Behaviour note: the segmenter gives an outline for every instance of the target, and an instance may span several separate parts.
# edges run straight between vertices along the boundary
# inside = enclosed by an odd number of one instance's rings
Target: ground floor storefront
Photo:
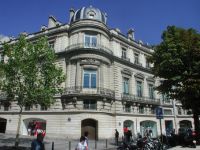
[[[23,135],[36,136],[39,132],[49,137],[58,137],[62,136],[71,139],[79,139],[82,134],[83,136],[85,132],[89,132],[89,139],[97,139],[113,138],[115,133],[115,129],[119,130],[119,135],[121,138],[124,134],[124,128],[127,127],[131,132],[134,137],[139,133],[143,136],[148,134],[152,136],[152,137],[156,137],[161,134],[160,123],[158,119],[154,116],[149,116],[129,115],[129,116],[122,114],[113,115],[112,113],[90,112],[61,112],[31,113],[29,112],[28,114],[24,113],[22,116],[21,123],[20,134]],[[186,117],[176,118],[168,116],[161,120],[162,130],[162,134],[167,134],[167,132],[175,131],[177,134],[179,128],[185,127],[187,128],[194,127],[193,120],[190,116],[190,118]],[[13,113],[7,114],[0,114],[0,133],[16,133],[18,121],[18,115]]]

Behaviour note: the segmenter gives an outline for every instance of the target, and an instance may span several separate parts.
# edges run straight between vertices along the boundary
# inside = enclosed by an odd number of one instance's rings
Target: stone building
[[[113,138],[114,134],[114,130],[118,129],[121,137],[123,134],[123,129],[126,125],[134,134],[139,133],[144,135],[147,129],[151,129],[154,137],[161,133],[158,119],[156,119],[155,111],[158,106],[163,108],[162,131],[164,135],[168,129],[177,131],[179,127],[193,126],[193,120],[190,112],[182,109],[180,103],[173,102],[165,96],[158,93],[153,88],[160,83],[160,79],[154,78],[150,68],[153,65],[148,62],[146,58],[153,53],[153,49],[149,46],[141,41],[136,41],[133,29],[128,30],[127,35],[122,34],[119,29],[112,29],[107,26],[107,15],[98,9],[91,6],[76,10],[70,9],[69,23],[61,23],[52,16],[49,17],[48,26],[42,26],[40,31],[30,34],[26,34],[27,39],[34,40],[44,35],[48,36],[49,44],[55,51],[58,56],[57,65],[62,68],[67,80],[62,85],[65,90],[61,95],[55,95],[56,103],[49,108],[37,105],[30,107],[25,107],[22,116],[22,125],[20,130],[20,134],[27,135],[30,122],[38,122],[46,132],[46,136],[60,136],[78,139],[85,131],[89,131],[89,139]],[[3,94],[1,95],[0,112],[0,132],[12,133],[16,133],[18,117],[17,113],[19,109],[16,102],[8,102]],[[11,43],[17,40],[12,38],[10,41]],[[0,45],[0,49],[2,52],[2,45]]]

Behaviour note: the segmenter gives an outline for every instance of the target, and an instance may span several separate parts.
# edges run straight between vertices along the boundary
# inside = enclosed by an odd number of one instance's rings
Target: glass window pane
[[[153,85],[149,84],[149,95],[150,99],[154,99],[154,94]]]
[[[85,46],[88,47],[90,46],[90,36],[87,36],[86,34],[85,39]]]
[[[123,93],[128,94],[129,92],[129,79],[127,78],[123,78]]]
[[[142,83],[139,81],[137,81],[137,95],[138,97],[142,97]]]
[[[84,86],[83,84],[84,88],[89,88],[89,74],[88,73],[84,73]]]
[[[91,74],[91,88],[96,88],[96,74]]]
[[[97,39],[94,35],[92,38],[92,44],[91,42],[92,46],[92,47],[96,47],[97,45]]]

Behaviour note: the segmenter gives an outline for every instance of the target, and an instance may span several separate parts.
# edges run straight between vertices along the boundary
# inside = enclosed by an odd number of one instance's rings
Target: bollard
[[[95,149],[97,149],[97,140],[95,140]]]
[[[54,142],[52,142],[52,150],[54,150]]]
[[[71,141],[69,141],[69,150],[71,150]]]
[[[108,148],[108,142],[106,138],[106,148]]]

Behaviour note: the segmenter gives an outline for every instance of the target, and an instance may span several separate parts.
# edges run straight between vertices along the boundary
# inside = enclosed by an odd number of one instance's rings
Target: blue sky
[[[193,28],[200,31],[200,0],[1,0],[0,7],[0,35],[14,36],[18,36],[19,33],[25,31],[31,33],[39,31],[41,25],[47,25],[48,21],[48,16],[52,15],[56,18],[63,23],[68,23],[69,19],[69,9],[72,7],[78,9],[82,7],[91,5],[98,8],[102,11],[108,13],[108,28],[119,28],[125,35],[129,28],[135,28],[135,36],[136,40],[141,40],[145,43],[147,42],[150,44],[158,44],[161,40],[161,35],[163,30],[165,30],[168,25],[174,25],[185,28]]]

